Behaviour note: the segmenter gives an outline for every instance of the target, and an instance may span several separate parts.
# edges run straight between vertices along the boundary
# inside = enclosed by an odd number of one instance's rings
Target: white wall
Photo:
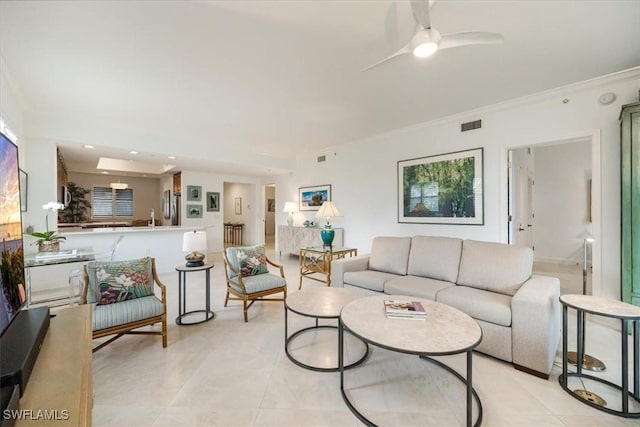
[[[508,149],[594,134],[600,143],[601,184],[600,205],[594,205],[594,220],[601,224],[594,249],[594,293],[602,286],[599,294],[619,299],[620,240],[619,132],[618,117],[621,105],[636,101],[640,84],[640,68],[631,71],[543,93],[432,122],[399,130],[321,152],[305,151],[299,159],[295,173],[278,177],[276,182],[280,202],[297,199],[297,187],[332,183],[332,199],[345,217],[334,220],[336,227],[344,227],[345,246],[356,246],[361,254],[370,251],[372,237],[379,235],[440,235],[503,242],[507,241],[507,178],[506,161]],[[484,146],[484,210],[485,224],[481,226],[402,224],[397,223],[397,161],[467,149]],[[460,123],[482,118],[483,129],[460,133]],[[598,105],[597,99],[604,92],[617,93],[617,100],[609,106]],[[278,224],[286,224],[286,213],[276,216]],[[326,162],[316,163],[316,157],[323,154],[327,156]],[[311,214],[299,213],[309,218]]]
[[[535,223],[535,250],[536,260],[562,262],[581,261],[584,242],[575,237],[585,229],[592,231],[588,213],[589,197],[589,189],[588,184],[592,177],[591,144],[587,142],[575,142],[564,144],[540,147],[534,149],[535,163],[535,182],[534,201]]]
[[[224,187],[224,195],[222,204],[224,212],[224,223],[244,224],[243,231],[243,244],[256,244],[263,241],[264,237],[258,241],[255,236],[256,232],[256,217],[263,218],[264,212],[262,207],[264,203],[256,203],[257,196],[256,185],[252,185],[235,182],[225,182]],[[240,214],[236,213],[236,200],[240,198]]]

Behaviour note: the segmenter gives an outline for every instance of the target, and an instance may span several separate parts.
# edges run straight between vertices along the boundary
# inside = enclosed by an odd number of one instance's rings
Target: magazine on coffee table
[[[416,301],[388,300],[384,300],[385,312],[388,318],[402,318],[424,320],[427,316],[425,309],[420,302]]]

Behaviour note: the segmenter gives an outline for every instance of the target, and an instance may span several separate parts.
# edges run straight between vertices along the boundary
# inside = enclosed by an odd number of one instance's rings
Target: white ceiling
[[[257,175],[281,174],[300,150],[319,150],[388,131],[588,79],[640,65],[640,1],[537,1],[436,1],[431,10],[432,26],[444,34],[461,31],[489,31],[503,34],[505,44],[472,46],[440,51],[424,61],[405,55],[366,72],[361,70],[395,51],[407,41],[415,28],[408,1],[110,1],[106,2],[0,1],[0,55],[29,112],[41,115],[56,114],[86,122],[99,121],[146,137],[125,138],[111,145],[85,136],[60,141],[67,162],[80,171],[89,151],[76,148],[85,143],[97,145],[90,155],[172,164],[178,167]],[[249,164],[244,161],[250,153],[260,159]],[[128,154],[128,148],[142,152],[136,156]],[[168,161],[167,154],[174,154],[179,158]]]

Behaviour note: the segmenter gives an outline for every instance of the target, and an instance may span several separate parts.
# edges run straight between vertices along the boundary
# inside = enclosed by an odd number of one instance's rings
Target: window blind
[[[113,189],[109,187],[93,186],[93,203],[92,207],[93,213],[93,217],[105,218],[120,217],[132,217],[134,212],[133,207],[133,189]]]

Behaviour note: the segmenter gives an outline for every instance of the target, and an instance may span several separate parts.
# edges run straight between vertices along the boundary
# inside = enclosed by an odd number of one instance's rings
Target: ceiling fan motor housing
[[[418,57],[426,57],[431,55],[437,51],[441,39],[441,35],[437,30],[430,28],[420,28],[412,38],[411,43],[411,49],[414,55]]]

